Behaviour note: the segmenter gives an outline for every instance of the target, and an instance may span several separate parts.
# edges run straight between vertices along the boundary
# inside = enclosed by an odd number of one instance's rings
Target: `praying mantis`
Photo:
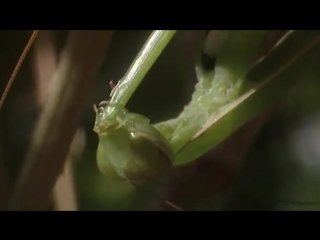
[[[95,107],[96,119],[94,130],[98,133],[100,143],[97,152],[97,160],[100,170],[108,177],[113,179],[142,180],[152,179],[173,165],[178,152],[197,132],[201,130],[212,113],[233,100],[236,96],[241,82],[234,74],[244,74],[243,69],[247,68],[252,60],[253,55],[260,45],[264,35],[265,31],[247,31],[244,38],[241,32],[234,33],[236,41],[243,41],[240,43],[248,46],[244,53],[240,63],[240,69],[234,69],[230,71],[218,60],[213,81],[203,78],[198,82],[191,102],[178,117],[152,126],[149,119],[141,115],[129,112],[120,106],[124,106],[154,61],[156,57],[176,32],[159,30],[153,32],[123,79],[112,89],[110,102],[105,101],[100,104],[99,108]],[[227,53],[233,46],[234,42],[232,40],[225,46]],[[210,99],[217,99],[216,104],[210,104]],[[196,110],[199,105],[200,109]]]
[[[273,55],[266,56],[256,64],[252,66],[252,60],[264,37],[266,31],[233,31],[217,58],[214,71],[205,71],[200,65],[196,65],[198,80],[191,101],[176,118],[151,125],[149,119],[141,115],[129,112],[124,107],[152,63],[156,54],[152,51],[152,47],[158,50],[164,46],[163,39],[171,38],[175,31],[160,31],[154,31],[127,73],[112,90],[110,95],[111,99],[100,104],[99,108],[95,107],[96,117],[94,129],[97,133],[100,141],[97,152],[97,160],[100,171],[107,177],[116,180],[143,181],[153,179],[173,166],[185,164],[194,160],[216,145],[247,121],[255,116],[286,92],[295,81],[282,76],[283,72],[293,65],[301,63],[300,57],[318,45],[319,40],[317,31],[308,32],[302,40],[299,31],[290,31],[278,42],[273,51]],[[288,52],[286,44],[291,45],[298,39],[306,43],[306,47],[296,52]],[[242,50],[241,54],[230,60],[230,56],[237,48]],[[148,54],[152,55],[150,62],[148,62]],[[280,91],[279,86],[279,81],[282,87]],[[274,95],[270,95],[270,90]]]
[[[153,32],[135,61],[126,74],[112,89],[109,101],[104,101],[95,108],[96,118],[94,130],[99,135],[99,145],[97,151],[97,161],[100,171],[108,178],[115,180],[141,181],[153,179],[172,167],[188,163],[200,156],[219,143],[246,122],[256,116],[286,93],[299,77],[294,78],[288,69],[298,69],[304,61],[312,59],[308,53],[319,45],[319,31],[291,31],[282,38],[273,50],[271,54],[266,56],[256,64],[252,66],[252,60],[265,36],[265,31],[232,31],[217,58],[214,70],[205,71],[197,62],[196,69],[198,80],[191,101],[180,115],[175,118],[152,125],[147,117],[128,111],[125,106],[146,73],[169,41],[174,36],[175,31],[158,30]],[[235,50],[240,50],[239,55],[234,55]],[[290,46],[291,51],[287,51]]]

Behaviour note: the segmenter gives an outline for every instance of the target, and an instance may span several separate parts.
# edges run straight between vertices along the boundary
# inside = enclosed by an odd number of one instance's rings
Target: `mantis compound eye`
[[[99,107],[106,107],[109,103],[109,101],[103,101],[99,103]]]
[[[98,106],[100,107],[98,108],[95,104],[93,107],[96,114],[101,114],[105,108],[109,103],[109,101],[104,101],[100,102]]]

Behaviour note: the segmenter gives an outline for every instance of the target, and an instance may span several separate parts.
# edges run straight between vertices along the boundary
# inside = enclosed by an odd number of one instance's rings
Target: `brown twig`
[[[57,180],[53,191],[54,201],[54,209],[57,211],[77,211],[77,202],[74,185],[73,176],[73,168],[71,159],[68,158],[64,168],[64,173],[59,176]]]
[[[44,210],[49,206],[52,190],[58,177],[62,172],[72,139],[78,126],[80,114],[85,105],[88,93],[90,93],[94,83],[94,79],[104,59],[106,51],[111,41],[113,31],[94,31],[84,30],[82,31],[70,31],[70,32],[62,58],[53,80],[54,84],[51,94],[45,104],[43,112],[36,127],[32,141],[21,174],[18,179],[10,204],[10,210]]]
[[[16,66],[15,67],[13,72],[1,97],[0,102],[0,109],[1,109],[12,85],[19,70],[25,58],[33,43],[39,31],[40,30],[34,30],[27,44],[20,57]]]
[[[34,45],[33,60],[33,73],[35,80],[35,91],[38,105],[41,107],[43,106],[49,95],[50,85],[54,81],[52,81],[54,74],[57,69],[57,60],[56,51],[53,42],[53,35],[52,31],[48,30],[43,30],[39,32],[38,37]]]
[[[52,80],[58,64],[56,50],[53,41],[53,36],[54,32],[50,30],[44,30],[39,33],[34,49],[35,48],[33,62],[36,87],[36,93],[38,105],[42,107],[47,99],[50,89],[50,85],[54,83]],[[85,135],[83,131],[78,130],[72,142],[63,174],[60,175],[53,190],[54,200],[54,210],[73,211],[77,210],[77,204],[73,176],[73,160],[80,158],[84,148]]]

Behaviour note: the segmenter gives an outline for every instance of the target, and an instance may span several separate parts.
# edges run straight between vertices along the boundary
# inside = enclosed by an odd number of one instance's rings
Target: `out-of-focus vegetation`
[[[144,187],[187,210],[320,210],[320,193],[318,186],[320,182],[320,155],[319,146],[320,132],[319,127],[320,115],[319,96],[318,91],[320,83],[311,69],[304,72],[305,80],[297,83],[288,97],[282,99],[273,107],[266,120],[260,121],[264,114],[244,126],[228,139],[201,158],[189,164],[174,168],[163,177],[164,184],[156,182],[149,183]],[[95,115],[92,108],[93,104],[109,98],[109,80],[117,80],[122,77],[149,35],[151,31],[116,31],[105,62],[97,79],[96,86],[84,111],[81,123],[85,130],[86,146],[82,157],[74,162],[75,190],[79,210],[173,210],[153,194],[143,189],[124,182],[113,182],[106,179],[98,170],[95,157],[98,140],[96,135],[92,130]],[[191,37],[182,31],[178,31],[137,90],[127,106],[130,111],[140,113],[148,117],[154,122],[162,121],[176,116],[189,101],[196,80],[190,47]],[[10,182],[13,184],[25,155],[30,137],[40,110],[36,104],[32,71],[32,54],[29,55],[17,77],[0,115],[1,153],[0,160],[4,163]],[[0,31],[0,47],[2,52],[0,70],[1,89],[3,89],[30,33],[26,31]],[[65,37],[63,31],[57,41],[61,46]]]

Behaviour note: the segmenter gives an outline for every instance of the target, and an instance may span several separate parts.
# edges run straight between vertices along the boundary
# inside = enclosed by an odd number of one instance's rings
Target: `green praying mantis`
[[[153,32],[125,76],[111,91],[111,100],[100,103],[98,108],[94,106],[96,117],[94,131],[98,133],[100,143],[97,152],[97,161],[100,171],[110,178],[117,180],[143,181],[153,179],[175,164],[176,156],[183,147],[189,141],[203,128],[209,118],[215,111],[231,102],[237,95],[241,81],[236,76],[244,73],[243,69],[249,66],[254,54],[260,45],[266,31],[247,31],[243,37],[243,32],[235,32],[233,38],[224,48],[227,53],[233,49],[234,41],[242,41],[242,44],[251,46],[244,49],[243,59],[240,63],[240,67],[234,68],[229,71],[225,65],[224,60],[219,58],[214,72],[209,72],[210,77],[202,77],[196,85],[192,101],[177,118],[155,124],[151,124],[149,119],[136,113],[131,113],[123,107],[159,54],[175,33],[175,31],[158,30]]]
[[[124,107],[133,93],[164,47],[174,35],[175,31],[156,30],[152,33],[141,51],[123,78],[112,88],[110,101],[103,101],[98,107],[94,106],[96,117],[94,128],[99,137],[99,145],[97,151],[97,163],[100,170],[105,176],[113,180],[144,181],[152,180],[172,167],[190,162],[204,154],[249,120],[256,116],[288,92],[290,88],[299,78],[292,77],[292,69],[300,67],[304,60],[310,58],[310,51],[318,46],[319,40],[319,31],[290,31],[277,43],[272,52],[253,64],[253,60],[265,36],[266,31],[230,31],[229,37],[224,39],[223,48],[219,50],[214,70],[206,71],[196,60],[196,69],[198,80],[190,102],[176,118],[151,125],[149,118],[129,111]],[[296,48],[298,51],[288,51],[289,48]],[[233,54],[238,51],[238,55]]]
[[[155,124],[151,124],[149,119],[136,113],[131,113],[123,107],[127,102],[145,75],[176,31],[157,30],[152,33],[126,74],[111,91],[111,99],[100,104],[98,108],[94,106],[96,117],[94,131],[99,135],[99,144],[97,152],[97,162],[100,170],[109,178],[119,180],[146,180],[154,178],[172,166],[189,162],[200,156],[209,150],[208,146],[204,146],[193,153],[189,154],[188,145],[193,144],[200,144],[208,129],[207,125],[215,118],[219,118],[219,114],[227,115],[242,101],[240,92],[244,77],[249,68],[252,61],[264,38],[266,31],[231,31],[230,37],[226,38],[225,31],[221,31],[225,42],[217,60],[214,71],[204,71],[198,62],[197,68],[198,80],[191,101],[177,118]],[[241,48],[240,54],[232,60],[228,60],[236,48]],[[207,141],[209,145],[216,145],[217,139]]]
[[[273,104],[280,98],[284,96],[297,81],[301,81],[303,77],[299,72],[304,66],[305,62],[312,66],[317,66],[318,60],[312,52],[319,52],[320,31],[289,31],[276,45],[270,53],[254,64],[253,60],[265,37],[266,30],[232,30],[227,34],[223,33],[224,42],[216,58],[214,70],[207,70],[202,67],[199,59],[194,60],[198,80],[190,102],[176,118],[154,124],[145,116],[130,112],[125,108],[126,104],[143,79],[146,74],[168,43],[174,36],[177,30],[157,30],[152,32],[139,54],[125,75],[112,89],[110,96],[110,100],[101,102],[98,107],[94,106],[96,116],[94,131],[98,134],[99,142],[97,153],[97,163],[100,170],[107,178],[132,182],[152,180],[174,166],[186,164],[196,159],[218,144],[241,126]]]
[[[199,77],[191,101],[177,118],[151,125],[149,119],[136,113],[131,113],[123,107],[127,102],[145,75],[176,31],[157,30],[153,32],[126,74],[111,91],[111,100],[100,103],[99,108],[95,107],[96,117],[94,131],[98,133],[100,143],[97,152],[97,160],[99,168],[107,177],[119,180],[146,180],[157,176],[170,167],[192,161],[203,154],[223,139],[218,136],[207,136],[215,125],[221,125],[222,119],[229,116],[233,112],[238,110],[240,105],[246,105],[256,94],[257,90],[251,87],[250,91],[245,92],[240,90],[245,84],[244,79],[264,38],[266,31],[232,31],[229,38],[224,45],[223,50],[217,59],[214,71],[204,72],[199,63],[196,67]],[[250,113],[248,109],[249,114],[237,122],[224,121],[226,126],[220,126],[226,132],[222,135],[228,135],[243,123],[256,115],[260,110]],[[230,59],[230,55],[238,49],[239,55]],[[289,40],[295,32],[290,32],[284,38]],[[258,82],[257,89],[261,88],[261,81]],[[276,51],[281,52],[281,46]],[[261,103],[265,106],[269,102]],[[265,60],[271,62],[270,58]]]

